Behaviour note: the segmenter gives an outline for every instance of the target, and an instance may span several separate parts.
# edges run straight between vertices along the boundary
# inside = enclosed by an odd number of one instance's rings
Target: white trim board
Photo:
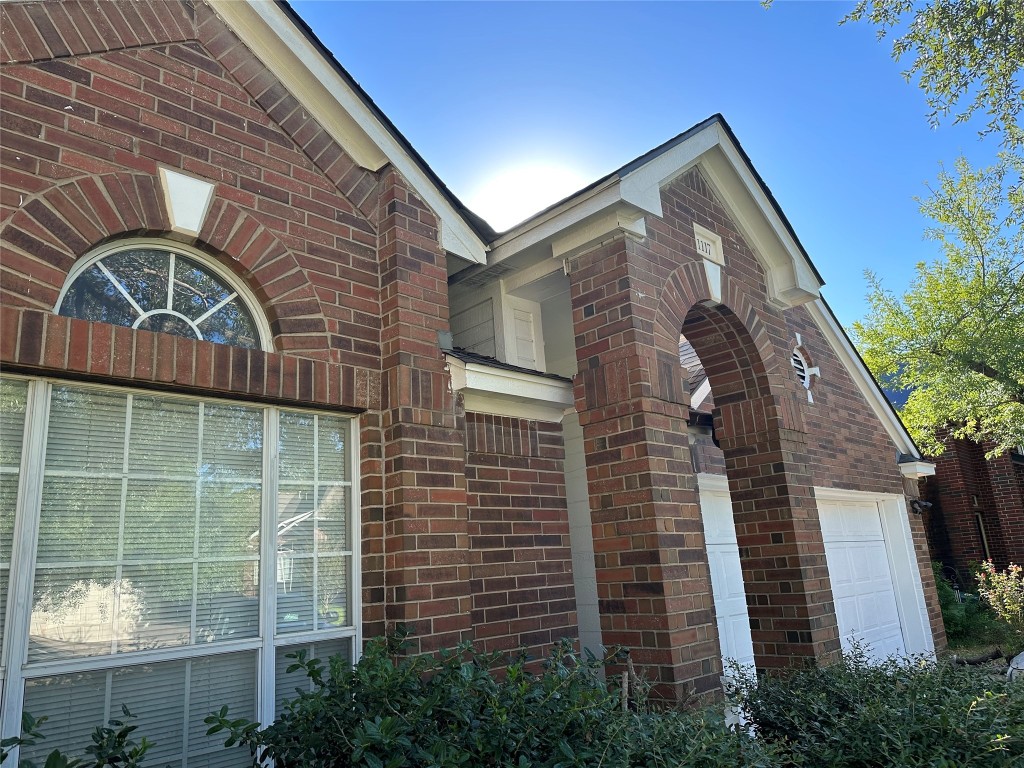
[[[555,422],[560,422],[566,410],[574,407],[574,397],[572,384],[554,379],[475,363],[468,363],[452,355],[446,355],[446,362],[450,372],[453,391],[463,393],[465,411],[486,414]]]

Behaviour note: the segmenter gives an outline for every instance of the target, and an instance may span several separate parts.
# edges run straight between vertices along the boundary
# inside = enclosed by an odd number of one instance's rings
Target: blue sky
[[[879,273],[887,286],[899,290],[910,281],[915,263],[936,257],[937,247],[921,237],[927,223],[913,199],[961,152],[977,164],[991,163],[998,148],[994,139],[979,140],[975,125],[928,127],[923,94],[900,75],[901,67],[890,59],[888,42],[877,43],[873,29],[862,23],[838,26],[852,2],[778,2],[768,11],[755,2],[347,2],[303,0],[291,3],[341,63],[379,105],[456,195],[499,229],[602,176],[716,112],[722,112],[781,205],[826,282],[823,293],[845,326],[866,314],[864,269]],[[522,176],[541,183],[522,184]]]

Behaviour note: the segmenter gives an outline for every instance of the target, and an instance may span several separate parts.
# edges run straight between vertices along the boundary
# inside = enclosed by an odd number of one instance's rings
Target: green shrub
[[[1005,571],[998,571],[990,559],[981,563],[977,575],[980,596],[1013,631],[1018,641],[1024,638],[1024,568],[1011,562]]]
[[[1007,623],[1003,621],[976,595],[969,592],[962,593],[959,601],[951,584],[942,575],[940,563],[933,563],[939,600],[948,643],[953,648],[975,647],[985,645],[1015,644],[1014,634]]]
[[[880,664],[869,663],[863,649],[856,648],[834,666],[798,671],[783,679],[769,677],[758,680],[749,676],[742,680],[737,698],[741,711],[760,737],[783,752],[779,765],[835,768],[881,766],[950,768],[1020,766],[1024,760],[1024,685],[1009,682],[985,669],[914,659],[893,659]]]
[[[772,766],[770,755],[745,731],[729,730],[722,715],[723,707],[701,711],[656,710],[641,699],[624,712],[615,680],[608,685],[598,675],[602,663],[576,654],[568,643],[558,644],[538,674],[520,657],[497,670],[499,656],[474,652],[469,644],[434,656],[402,657],[394,640],[370,640],[362,659],[353,667],[337,658],[331,660],[329,676],[321,663],[298,656],[296,662],[314,682],[314,691],[301,693],[274,724],[260,731],[256,723],[229,719],[226,709],[208,719],[212,732],[227,730],[230,744],[240,741],[250,747],[256,761],[271,757],[280,768],[342,768],[346,766],[401,768],[475,766],[558,768],[601,766],[605,768],[684,768],[688,766]]]
[[[106,727],[97,727],[91,735],[92,743],[83,750],[89,756],[85,759],[71,757],[57,749],[50,752],[42,768],[101,768],[105,766],[119,766],[123,768],[138,768],[145,754],[152,745],[144,736],[138,744],[131,735],[138,727],[127,722],[134,717],[125,705],[121,705],[125,720],[111,719]],[[22,713],[22,735],[0,741],[0,763],[5,762],[14,747],[31,746],[45,739],[40,727],[47,721],[47,717],[34,718],[30,713]],[[37,763],[27,759],[19,759],[19,768],[37,768]]]

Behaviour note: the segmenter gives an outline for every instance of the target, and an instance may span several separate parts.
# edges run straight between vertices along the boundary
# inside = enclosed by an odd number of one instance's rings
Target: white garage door
[[[707,488],[709,481],[702,478],[700,490],[701,511],[704,528],[721,649],[723,659],[733,659],[745,666],[754,666],[754,657],[746,601],[730,500],[727,490]]]
[[[880,659],[894,654],[905,655],[906,651],[887,552],[877,503],[870,501],[835,501],[817,500],[826,555],[842,644],[845,650],[855,636],[870,647],[872,657]]]

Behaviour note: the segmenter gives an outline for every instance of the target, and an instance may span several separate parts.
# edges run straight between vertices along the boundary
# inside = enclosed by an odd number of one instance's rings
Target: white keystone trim
[[[202,228],[213,199],[214,183],[178,172],[161,166],[158,170],[167,210],[172,230],[197,236]]]
[[[214,10],[324,129],[364,168],[376,172],[390,162],[412,186],[416,193],[440,218],[441,244],[447,250],[465,259],[479,263],[486,263],[486,246],[422,168],[405,150],[387,127],[376,117],[357,92],[320,53],[278,5],[271,0],[210,0]]]
[[[566,410],[574,406],[573,388],[570,383],[540,376],[473,363],[467,363],[452,355],[446,355],[446,362],[450,372],[453,391],[463,393],[465,411],[495,415],[555,422],[560,422]]]

